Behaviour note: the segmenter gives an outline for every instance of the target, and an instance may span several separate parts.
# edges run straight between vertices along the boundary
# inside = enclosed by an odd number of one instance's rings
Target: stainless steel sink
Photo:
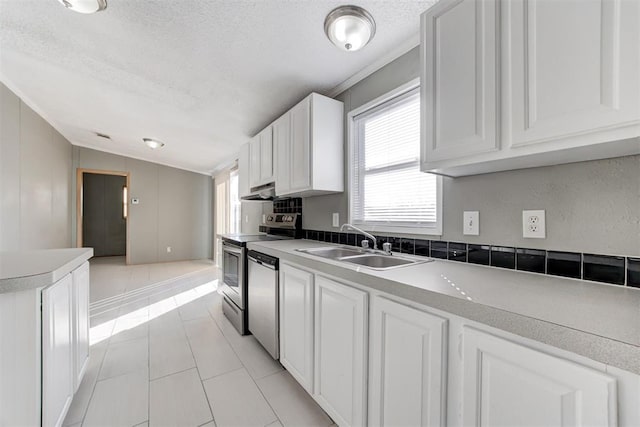
[[[300,249],[297,251],[325,258],[334,259],[338,259],[351,256],[362,255],[366,253],[365,251],[354,247],[344,248],[346,247],[323,247],[319,248],[305,249]]]
[[[381,270],[408,265],[422,263],[427,261],[409,259],[405,258],[401,258],[394,256],[371,254],[345,258],[342,261],[360,265],[374,269],[381,269]]]
[[[297,251],[312,255],[343,262],[360,265],[364,267],[376,270],[384,270],[434,261],[431,259],[413,259],[384,254],[377,251],[370,250],[353,247],[319,247],[321,248],[301,249]]]

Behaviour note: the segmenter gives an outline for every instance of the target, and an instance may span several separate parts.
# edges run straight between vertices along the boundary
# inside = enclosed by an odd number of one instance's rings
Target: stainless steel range
[[[301,214],[297,213],[268,214],[264,228],[267,234],[230,234],[222,236],[222,243],[223,257],[222,268],[223,276],[222,291],[224,295],[223,304],[223,312],[240,334],[245,335],[249,333],[248,326],[247,250],[246,246],[248,242],[264,241],[301,238]]]

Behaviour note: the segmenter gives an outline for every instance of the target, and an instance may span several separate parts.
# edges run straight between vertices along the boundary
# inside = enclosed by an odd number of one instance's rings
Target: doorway
[[[129,192],[129,173],[124,172],[82,169],[77,170],[77,247],[93,247],[95,257],[124,256],[127,264],[129,264],[129,206],[128,202]]]

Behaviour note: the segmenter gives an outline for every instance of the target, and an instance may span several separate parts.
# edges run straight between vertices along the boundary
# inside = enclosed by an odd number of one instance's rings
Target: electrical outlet
[[[245,215],[245,223],[249,223],[249,216],[247,215]]]
[[[479,235],[479,211],[464,211],[463,216],[463,235]]]
[[[266,215],[264,214],[262,214],[262,224],[265,224],[266,222]]]
[[[524,238],[538,238],[542,239],[546,238],[545,210],[526,210],[522,212],[523,235]]]
[[[168,252],[166,253],[171,253],[172,249],[171,246],[167,246],[166,251]]]
[[[332,226],[334,227],[338,227],[340,226],[339,221],[339,212],[338,214],[337,212],[332,214]]]

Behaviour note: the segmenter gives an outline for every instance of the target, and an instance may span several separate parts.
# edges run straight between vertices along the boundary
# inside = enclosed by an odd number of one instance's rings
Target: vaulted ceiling
[[[324,0],[109,0],[105,11],[90,15],[83,15],[67,10],[57,0],[0,0],[0,79],[74,144],[205,173],[233,159],[244,142],[312,91],[327,93],[349,78],[393,53],[416,43],[419,30],[419,15],[436,0],[411,1],[397,0],[357,2],[374,16],[378,30],[372,42],[361,51],[346,53],[333,46],[324,36],[323,21],[328,12],[344,2]],[[167,144],[161,149],[152,151],[141,142],[144,137],[158,138]],[[100,139],[95,132],[111,135],[111,140]]]

